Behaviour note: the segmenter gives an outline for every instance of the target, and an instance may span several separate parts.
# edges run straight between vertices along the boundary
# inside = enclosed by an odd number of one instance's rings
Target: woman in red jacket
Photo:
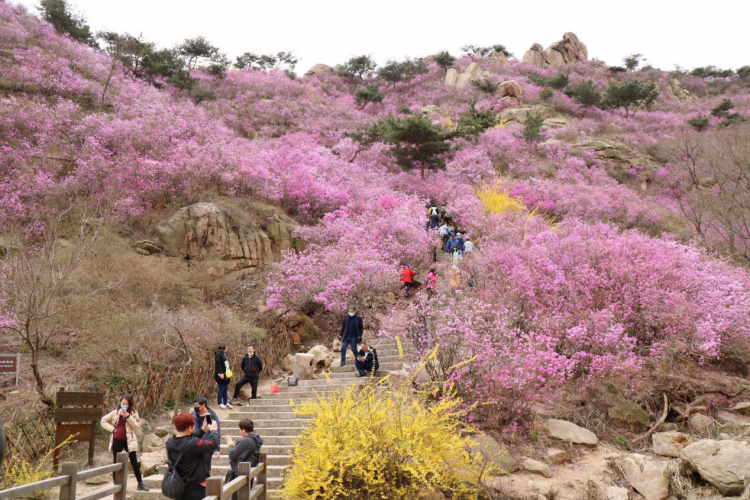
[[[402,262],[401,275],[401,280],[404,297],[408,298],[410,289],[412,287],[413,279],[416,273],[410,268],[406,262]]]

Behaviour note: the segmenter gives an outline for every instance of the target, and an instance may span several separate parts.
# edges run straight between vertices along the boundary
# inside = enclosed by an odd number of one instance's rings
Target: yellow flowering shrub
[[[465,413],[459,400],[447,396],[429,403],[427,395],[412,392],[407,383],[395,388],[387,388],[382,383],[363,386],[352,386],[326,397],[293,408],[299,416],[312,417],[313,421],[294,446],[291,463],[281,489],[281,497],[287,500],[334,500],[341,499],[376,500],[418,499],[429,491],[440,491],[454,499],[476,499],[479,495],[479,478],[488,471],[479,454],[472,456],[469,451],[473,442],[466,427],[461,420]]]
[[[498,181],[491,186],[487,186],[477,191],[477,195],[484,205],[486,211],[490,213],[517,212],[525,211],[526,207],[520,198],[511,196],[507,188],[503,186],[502,182]]]
[[[31,462],[13,455],[6,461],[3,473],[0,477],[0,490],[24,485],[48,479],[52,476],[51,462],[53,453],[58,449],[61,449],[76,442],[71,435],[57,447],[51,449],[44,455]],[[27,497],[32,500],[41,500],[49,497],[51,492],[52,491],[43,491]]]

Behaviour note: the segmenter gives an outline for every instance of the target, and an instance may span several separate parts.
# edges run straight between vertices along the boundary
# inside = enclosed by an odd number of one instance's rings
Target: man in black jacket
[[[347,346],[350,346],[355,358],[357,357],[356,343],[361,342],[364,328],[362,318],[356,314],[354,307],[349,307],[348,314],[343,318],[340,337],[342,343],[341,348],[341,365],[342,367],[346,365],[346,352]]]
[[[356,358],[355,365],[359,373],[359,377],[363,377],[369,374],[374,375],[379,367],[379,363],[376,350],[374,347],[370,347],[367,341],[361,343],[361,348]]]
[[[236,384],[234,389],[234,393],[231,403],[238,401],[239,394],[242,387],[250,382],[252,389],[252,399],[258,399],[257,390],[259,377],[263,367],[262,361],[260,359],[255,353],[254,346],[248,346],[247,355],[242,359],[241,368],[244,374]]]

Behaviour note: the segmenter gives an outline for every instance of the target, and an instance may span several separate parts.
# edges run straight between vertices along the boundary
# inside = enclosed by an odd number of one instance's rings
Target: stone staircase
[[[348,386],[367,383],[369,378],[360,378],[355,370],[352,351],[347,350],[347,366],[340,368],[336,362],[329,373],[330,382],[321,374],[317,380],[301,380],[296,387],[280,386],[280,392],[276,394],[264,394],[258,399],[248,401],[245,406],[236,406],[229,414],[229,418],[221,421],[222,439],[221,456],[212,462],[212,476],[223,476],[229,471],[228,445],[225,438],[230,435],[236,442],[241,438],[238,426],[240,420],[246,418],[253,419],[255,431],[263,440],[261,451],[267,454],[267,475],[269,498],[273,498],[283,479],[284,472],[291,460],[290,454],[295,439],[301,436],[303,429],[313,421],[311,419],[299,417],[292,411],[291,401],[297,404],[327,396]],[[376,374],[376,379],[384,377],[391,371],[400,370],[403,366],[403,359],[400,358],[396,342],[388,339],[372,340],[377,350],[380,368]],[[167,500],[160,493],[163,473],[167,466],[162,466],[157,474],[144,478],[144,483],[152,490],[148,492],[134,492],[133,496],[134,500]]]

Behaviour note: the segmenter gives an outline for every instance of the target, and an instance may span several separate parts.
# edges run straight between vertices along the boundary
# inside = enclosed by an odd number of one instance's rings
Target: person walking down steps
[[[436,294],[437,280],[437,273],[435,268],[431,268],[426,276],[425,283],[425,288],[427,292],[428,299],[432,298]]]
[[[215,375],[214,377],[218,387],[218,406],[222,409],[233,409],[233,405],[230,404],[228,400],[228,387],[231,380],[232,374],[226,354],[227,348],[227,344],[224,342],[220,342],[217,350],[215,353]]]
[[[413,286],[413,279],[416,274],[409,266],[406,262],[402,262],[401,273],[401,284],[403,292],[404,297],[407,298],[409,297],[411,287]]]
[[[348,314],[344,316],[340,333],[341,345],[341,362],[340,366],[346,366],[346,348],[350,346],[356,360],[357,354],[356,345],[361,342],[364,330],[363,325],[363,321],[361,317],[357,315],[354,307],[349,307]]]
[[[127,452],[138,484],[137,489],[140,491],[150,491],[143,483],[141,472],[137,456],[138,446],[138,439],[136,433],[140,426],[140,420],[134,407],[130,396],[125,395],[121,399],[118,408],[109,413],[102,418],[100,423],[103,429],[110,433],[110,439],[109,450],[113,453],[113,457],[116,462],[117,454],[123,451]]]
[[[235,386],[232,402],[238,401],[240,391],[245,384],[251,384],[252,392],[252,399],[258,399],[257,391],[259,378],[261,372],[263,368],[262,362],[255,352],[254,346],[248,346],[246,357],[245,355],[241,363],[241,368],[244,374]]]

